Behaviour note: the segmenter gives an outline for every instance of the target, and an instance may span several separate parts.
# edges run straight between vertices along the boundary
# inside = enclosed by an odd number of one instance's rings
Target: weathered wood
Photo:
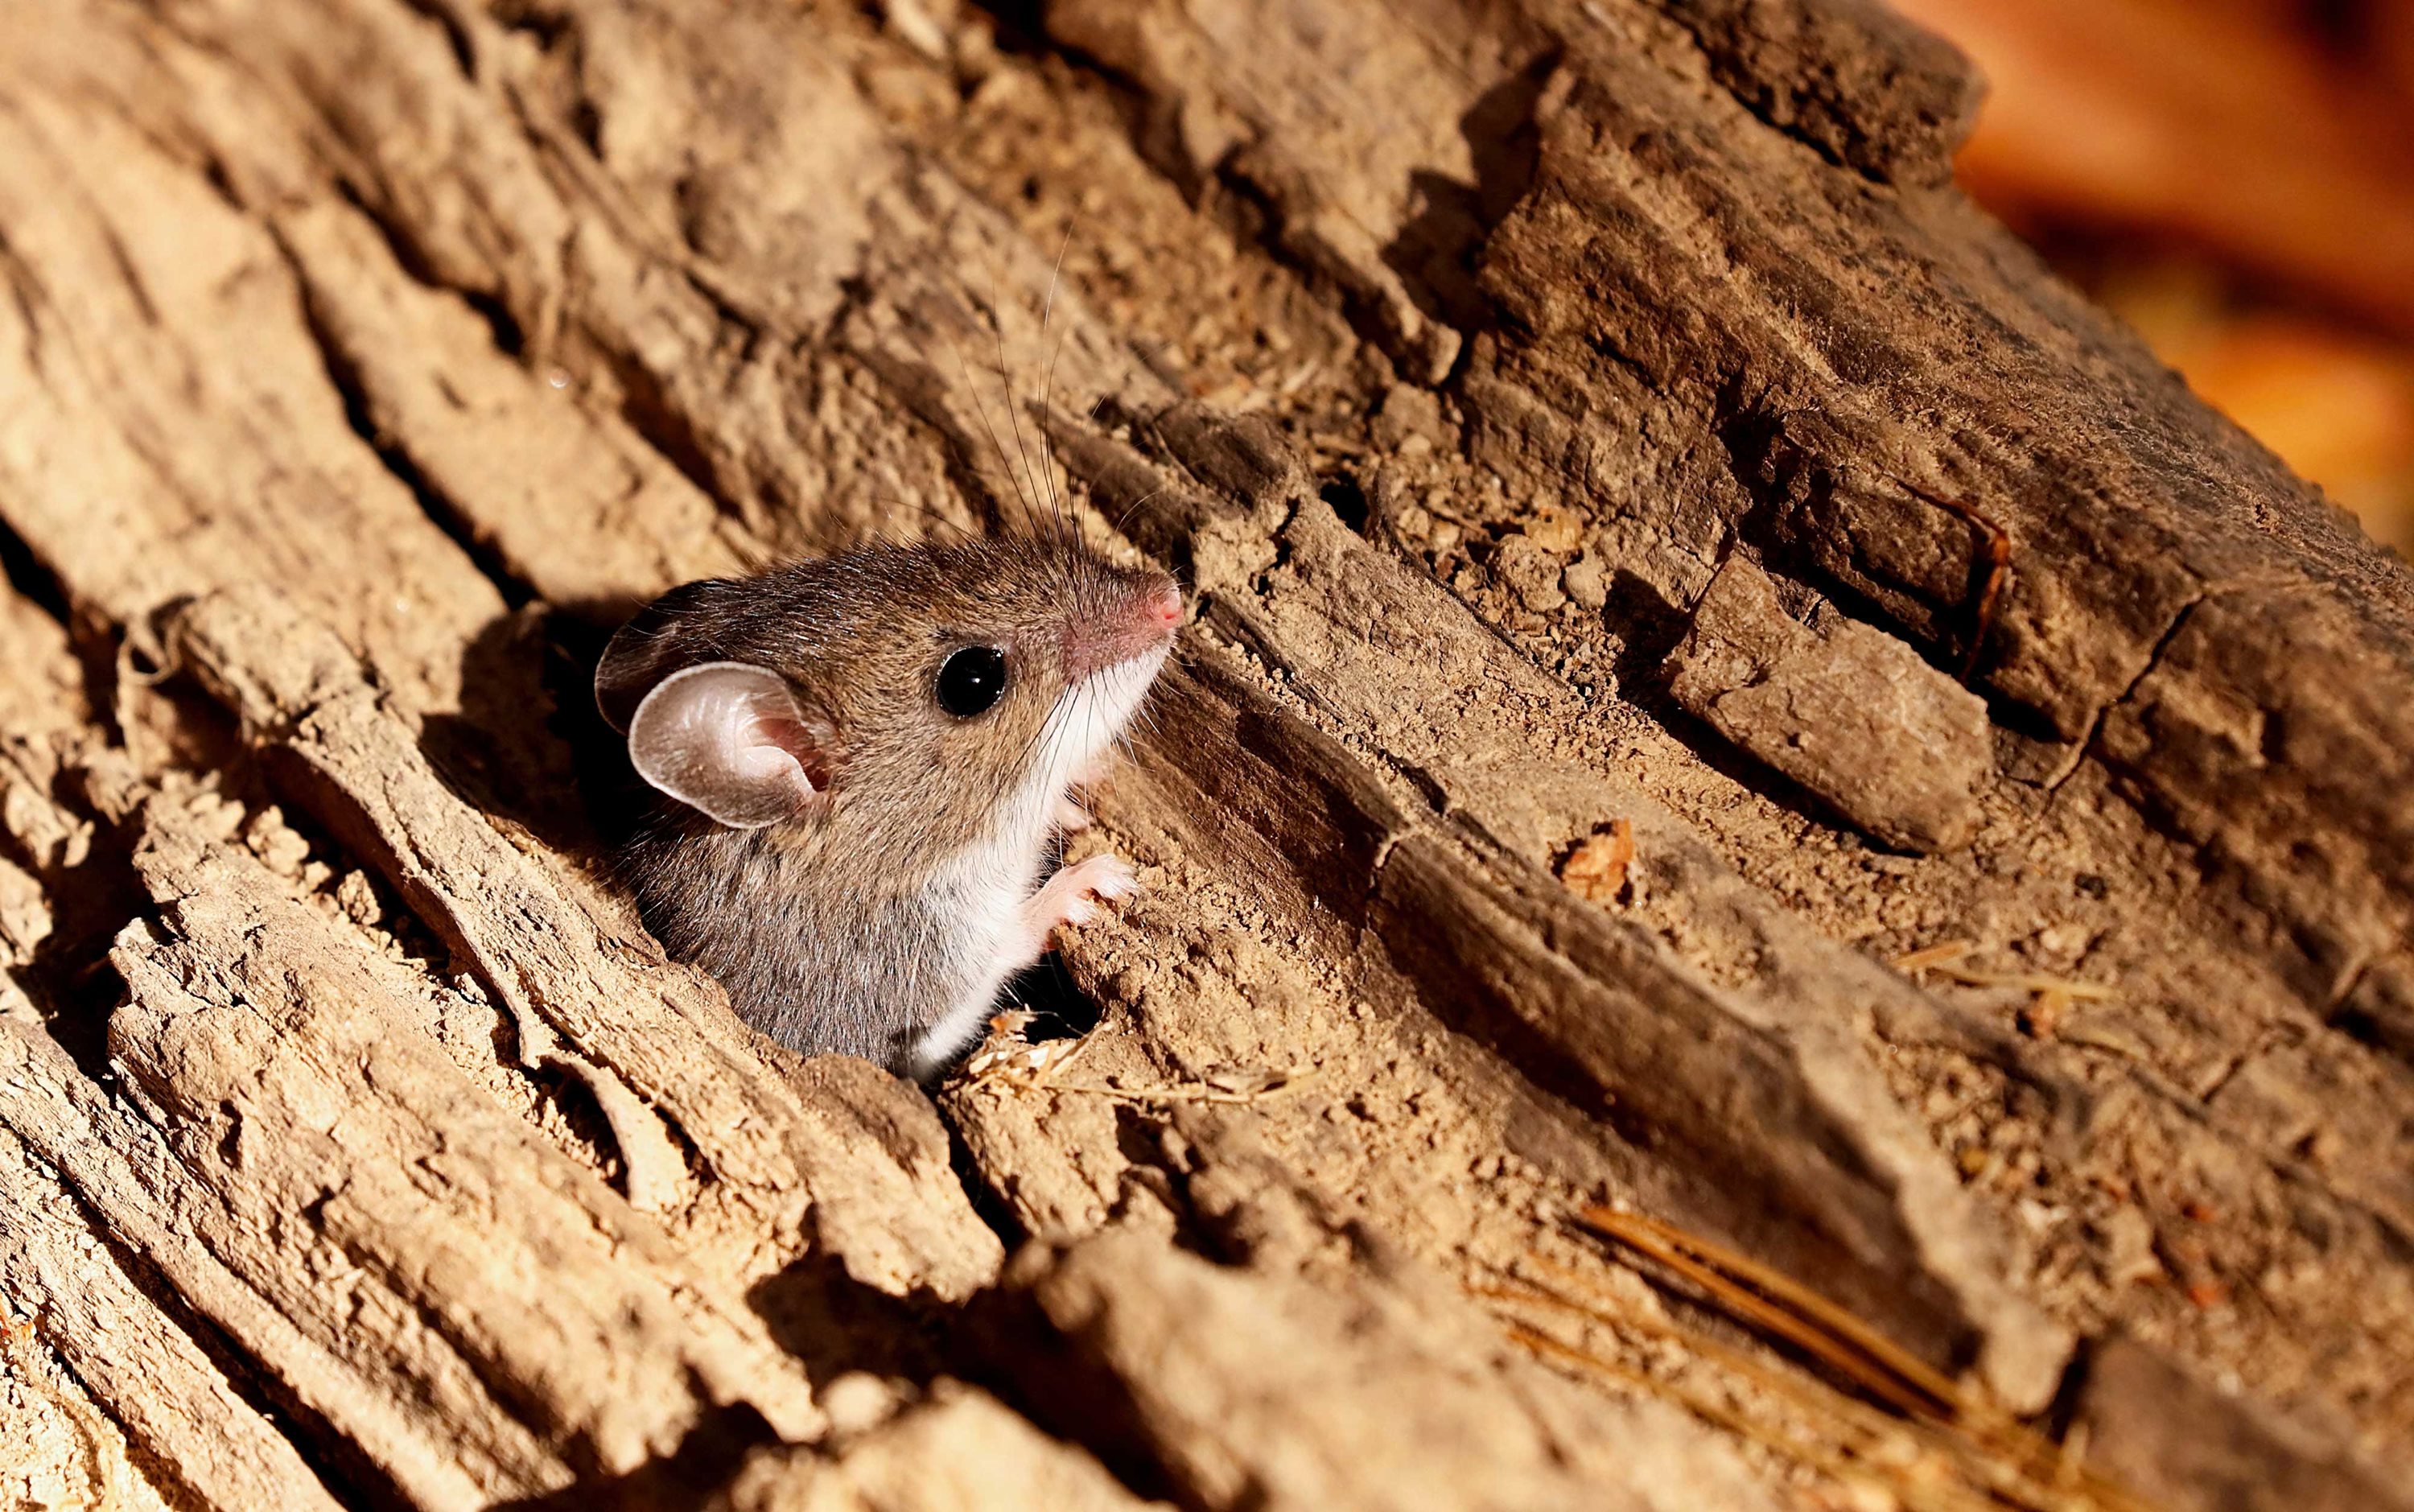
[[[13,398],[0,421],[0,466],[13,531],[68,588],[75,607],[124,624],[182,591],[263,577],[291,584],[361,645],[378,648],[398,692],[416,707],[451,707],[459,696],[459,648],[503,607],[501,599],[354,431],[304,315],[296,282],[270,228],[224,200],[190,156],[151,134],[154,113],[183,96],[129,26],[106,24],[89,8],[12,7],[0,150],[16,167],[0,185],[11,298],[0,310],[0,383]]]
[[[588,1174],[484,1097],[386,998],[365,950],[305,903],[288,897],[255,859],[214,843],[211,829],[234,817],[213,800],[198,814],[151,801],[134,861],[161,909],[161,940],[136,925],[112,954],[131,999],[112,1017],[112,1056],[175,1156],[175,1217],[347,1375],[345,1400],[324,1403],[339,1439],[363,1445],[413,1503],[451,1506],[559,1488],[577,1473],[623,1473],[673,1449],[712,1407],[742,1400],[786,1435],[811,1435],[820,1422],[800,1367],[783,1369],[759,1318]]]
[[[1976,791],[1992,773],[1992,741],[1984,702],[1924,663],[1904,641],[1830,610],[1808,626],[1789,617],[1766,574],[1737,557],[1727,560],[1694,606],[1686,636],[1671,654],[1670,696],[1762,764],[1799,784],[1849,824],[1888,846],[1930,854],[1966,846],[1983,821]]]
[[[783,1448],[758,1450],[708,1505],[711,1512],[937,1512],[1019,1500],[1021,1505],[1074,1512],[1121,1512],[1159,1503],[1141,1503],[1082,1452],[1049,1439],[992,1398],[959,1385],[945,1385],[931,1397],[876,1422],[840,1429],[836,1446],[827,1458]],[[862,1376],[846,1382],[878,1398],[882,1388]]]
[[[120,1249],[132,1235],[79,1204],[74,1190],[37,1160],[20,1136],[0,1132],[0,1198],[15,1215],[42,1215],[41,1223],[19,1220],[0,1231],[0,1277],[14,1314],[7,1325],[29,1340],[38,1318],[42,1339],[94,1396],[108,1419],[161,1480],[216,1509],[270,1505],[330,1510],[339,1505],[277,1426],[174,1321],[131,1273]],[[7,1074],[12,1100],[35,1097],[26,1078],[52,1067],[18,1062]],[[89,1465],[77,1465],[79,1481],[92,1478]],[[10,1355],[11,1375],[17,1378],[22,1355]]]
[[[1486,1509],[1567,1505],[1755,1507],[1766,1504],[1736,1463],[1712,1455],[1667,1453],[1673,1439],[1653,1433],[1656,1414],[1595,1413],[1567,1421],[1537,1403],[1562,1384],[1485,1366],[1488,1331],[1478,1316],[1370,1279],[1338,1295],[1294,1280],[1225,1268],[1170,1249],[1142,1233],[1100,1234],[1060,1254],[1037,1249],[1018,1258],[1009,1285],[1042,1325],[1036,1339],[1006,1340],[1011,1365],[1028,1396],[1053,1398],[1036,1410],[1079,1423],[1110,1447],[1166,1464],[1189,1503],[1214,1508],[1403,1507],[1421,1505],[1445,1485],[1454,1505]]]
[[[1153,109],[1238,115],[1256,148],[1217,164],[1286,216],[1312,218],[1334,199],[1318,178],[1258,172],[1274,157],[1334,152],[1415,91],[1436,114],[1481,125],[1468,101],[1523,89],[1532,112],[1494,140],[1518,196],[1479,243],[1484,306],[1431,452],[1389,451],[1359,472],[1420,528],[1396,535],[1519,646],[1654,709],[1668,628],[1732,545],[1959,665],[1970,651],[2000,710],[1998,816],[1968,851],[1900,871],[1855,858],[1805,867],[1787,831],[1651,759],[1656,739],[1614,702],[1576,728],[1602,757],[1622,753],[1742,866],[1827,927],[1903,950],[1963,933],[2010,942],[2060,926],[2082,930],[2091,977],[2119,984],[2113,1002],[2083,1013],[2094,1054],[2016,1036],[1947,1034],[2098,1130],[2099,1149],[2047,1139],[2042,1162],[2064,1213],[2106,1170],[2107,1122],[2145,1117],[2162,1159],[2183,1148],[2222,1207],[2296,1214],[2262,1238],[2188,1232],[2180,1203],[2148,1202],[2174,1245],[2272,1280],[2289,1324],[2270,1329],[2238,1362],[2287,1392],[2338,1380],[2343,1351],[2360,1400],[2402,1401],[2373,1330],[2404,1340],[2413,1298],[2387,1253],[2402,1244],[2405,1065],[2333,1030],[2388,1021],[2385,956],[2409,923],[2397,832],[2406,820],[2407,576],[1948,191],[1930,166],[1870,176],[1810,169],[1798,139],[1754,127],[1771,92],[1858,78],[1862,118],[1929,119],[1961,85],[1946,53],[1900,57],[1894,72],[1861,67],[1845,24],[1799,21],[1823,7],[1681,7],[1688,33],[1642,6],[1423,7],[1392,52],[1437,60],[1371,101],[1343,90],[1305,100],[1273,86],[1273,61],[1375,22],[1376,7],[1288,7],[1169,0],[1093,36],[1084,7],[1062,6],[1060,33],[1136,82]],[[1541,516],[1620,588],[1606,620],[1532,609],[1509,565],[1457,542],[1512,541]],[[2390,1300],[2349,1316],[2277,1280],[2270,1246],[2331,1256],[2346,1234],[2354,1274],[2377,1273]],[[2156,1313],[2157,1337],[2202,1333],[2180,1292],[2130,1291],[2116,1306]],[[1561,44],[1546,82],[1516,68],[1540,32]],[[1988,555],[2002,539],[2010,565],[1984,622]],[[1883,897],[1900,891],[1927,924],[1885,923]],[[1166,84],[1152,59],[1179,45],[1185,71]],[[1908,1025],[1890,1010],[1876,1028],[1882,1044]],[[1419,167],[1452,183],[1446,154]]]
[[[1562,1221],[1605,1197],[1661,1215],[1815,1283],[1923,1360],[2023,1411],[2054,1396],[2072,1337],[2125,1331],[2249,1392],[2239,1403],[2274,1484],[2317,1485],[2330,1446],[2264,1422],[2272,1400],[2311,1409],[2385,1459],[2413,1436],[2407,956],[2414,584],[1964,205],[1945,181],[1975,88],[1958,58],[1861,0],[1052,3],[1022,51],[959,5],[645,4],[81,4],[14,7],[0,72],[0,510],[25,588],[0,606],[0,941],[12,980],[0,1035],[0,1295],[161,1494],[227,1506],[379,1495],[443,1505],[668,1476],[739,1505],[1757,1505],[1778,1494],[1766,1452],[1523,1356],[1461,1292],[1572,1272],[1638,1307],[1650,1292]],[[867,1066],[785,1057],[655,949],[599,881],[578,797],[581,652],[596,623],[674,581],[876,532],[976,528],[1062,503],[1107,547],[1178,566],[1200,610],[1134,761],[1096,804],[1148,891],[1064,952],[1102,1025],[1052,1071],[1006,1056],[925,1099]],[[1937,706],[1966,660],[1989,717],[1917,858],[1876,851],[1757,763],[1818,701],[1784,700],[1737,745],[1692,722],[1661,667],[1719,564],[1765,575],[1821,699],[1876,703],[1915,649]],[[2099,1376],[2106,1456],[2151,1477],[2175,1423]],[[1716,1352],[1593,1329],[1585,1341],[1670,1393]],[[1618,821],[1635,847],[1623,889],[1587,902],[1553,872]],[[1967,937],[1952,978],[1906,979],[1887,958]],[[1837,802],[1833,748],[1804,787],[1883,836],[1892,810]],[[1918,762],[1908,719],[1869,724],[1873,764]],[[1045,1239],[995,1288],[1006,1240]]]

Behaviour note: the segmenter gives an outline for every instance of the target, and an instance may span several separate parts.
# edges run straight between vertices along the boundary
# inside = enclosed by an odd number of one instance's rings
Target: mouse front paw
[[[1057,871],[1024,905],[1024,924],[1034,959],[1046,949],[1050,936],[1059,927],[1080,927],[1098,918],[1102,905],[1118,902],[1138,891],[1140,879],[1129,862],[1117,855],[1100,854]]]
[[[1119,856],[1102,853],[1060,871],[1042,891],[1064,887],[1052,923],[1077,926],[1090,922],[1097,916],[1100,905],[1118,902],[1139,891],[1140,881],[1130,863]]]
[[[1051,822],[1058,831],[1066,834],[1077,833],[1089,828],[1093,821],[1091,816],[1068,792],[1056,800],[1051,814]]]

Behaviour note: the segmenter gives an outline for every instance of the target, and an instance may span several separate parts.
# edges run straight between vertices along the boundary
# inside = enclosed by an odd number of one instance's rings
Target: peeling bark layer
[[[1631,1206],[1830,1295],[1960,1406],[1939,1459],[1973,1490],[2025,1473],[1997,1415],[2078,1411],[2109,1466],[2179,1506],[2243,1494],[2378,1495],[2414,1445],[2414,1025],[2413,579],[1960,201],[1948,173],[1977,85],[1951,51],[1862,0],[1055,1],[1028,21],[949,3],[74,3],[11,7],[0,63],[0,1274],[7,1414],[62,1475],[175,1505],[473,1505],[562,1494],[765,1507],[1784,1505],[1794,1484],[1887,1475],[1835,1386],[1701,1321],[1715,1296],[1570,1225],[1588,1205]],[[929,1097],[861,1063],[785,1055],[646,937],[607,879],[589,816],[617,757],[583,691],[601,633],[663,587],[875,534],[991,529],[1062,507],[1108,550],[1178,569],[1197,610],[1130,763],[1095,806],[1147,888],[1120,920],[1066,940],[1052,992],[1099,1023],[1077,1049],[1004,1047]],[[2236,1386],[2221,1456],[2189,1453],[2204,1380]],[[1557,874],[1593,845],[1622,858],[1582,897]]]

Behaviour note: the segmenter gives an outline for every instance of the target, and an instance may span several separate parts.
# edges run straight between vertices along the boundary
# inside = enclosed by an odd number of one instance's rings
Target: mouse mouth
[[[1049,718],[1045,766],[1051,786],[1058,790],[1125,733],[1139,711],[1170,651],[1170,636],[1160,636],[1155,643],[1089,672],[1072,682]]]
[[[1077,712],[1087,715],[1090,722],[1107,729],[1109,738],[1121,731],[1137,712],[1170,652],[1170,641],[1159,641],[1095,670],[1072,683],[1065,697],[1080,706]]]

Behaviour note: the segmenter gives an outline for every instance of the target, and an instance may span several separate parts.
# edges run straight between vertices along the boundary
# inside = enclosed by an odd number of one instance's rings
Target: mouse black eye
[[[956,651],[946,659],[939,671],[935,690],[938,702],[946,712],[962,720],[986,712],[1002,696],[1007,679],[1005,654],[995,648],[972,645]]]

